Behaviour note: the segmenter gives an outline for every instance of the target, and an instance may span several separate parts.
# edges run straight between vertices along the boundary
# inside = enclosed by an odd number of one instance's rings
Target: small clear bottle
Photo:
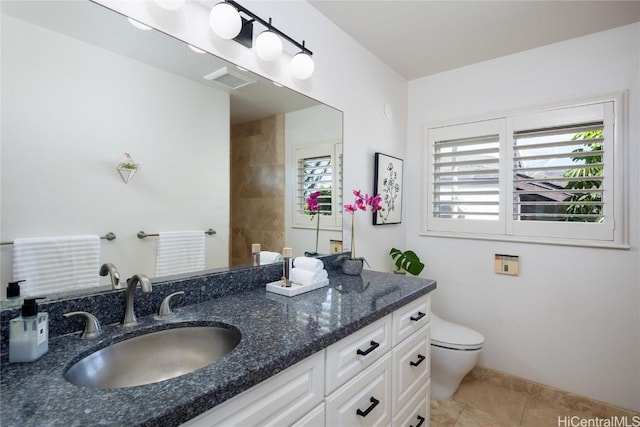
[[[9,331],[9,363],[32,362],[38,359],[48,351],[48,338],[49,334],[48,319],[48,313],[44,312],[38,312],[38,308],[36,300],[41,298],[25,298],[21,310],[21,316],[10,320]]]
[[[252,244],[252,262],[253,266],[259,266],[260,264],[260,259],[261,245],[259,244],[254,244],[256,243]]]

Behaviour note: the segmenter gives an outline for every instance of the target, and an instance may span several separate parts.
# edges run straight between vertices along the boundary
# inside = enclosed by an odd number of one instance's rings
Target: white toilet
[[[484,342],[484,336],[469,328],[443,320],[432,313],[431,328],[431,398],[435,400],[443,400],[450,399],[458,387],[464,376],[475,366]]]

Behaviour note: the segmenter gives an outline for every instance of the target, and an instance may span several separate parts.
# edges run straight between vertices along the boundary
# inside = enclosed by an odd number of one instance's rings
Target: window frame
[[[522,110],[465,120],[424,124],[422,135],[422,153],[423,157],[421,235],[565,245],[603,247],[629,249],[626,198],[628,191],[625,173],[627,169],[626,108],[626,92],[618,92],[584,100]],[[582,114],[592,106],[605,105],[611,103],[611,110],[604,113],[605,139],[606,143],[604,153],[606,196],[603,200],[607,217],[604,224],[571,222],[533,221],[519,221],[513,219],[513,148],[514,132],[541,123],[548,127],[554,124],[566,124],[571,113],[579,113],[578,118],[591,116]],[[504,140],[500,140],[500,215],[499,222],[502,226],[490,227],[477,223],[486,221],[458,220],[467,224],[454,224],[433,218],[433,184],[431,179],[433,172],[433,133],[437,130],[447,128],[453,129],[458,126],[476,126],[480,123],[504,123]],[[565,113],[560,117],[554,117],[560,112]]]
[[[505,127],[502,119],[490,119],[485,121],[478,121],[449,126],[427,129],[428,144],[426,148],[428,154],[426,156],[428,175],[429,179],[433,174],[434,168],[435,140],[446,140],[463,139],[471,137],[480,137],[497,134],[499,144],[503,144],[505,136]],[[499,220],[475,220],[471,221],[436,218],[430,215],[426,218],[430,231],[488,234],[499,234],[503,229]],[[503,218],[505,206],[500,199],[504,193],[504,181],[502,177],[504,156],[500,156],[498,161],[499,175],[499,197],[499,205],[498,212],[499,218]],[[430,181],[427,188],[431,189],[426,192],[427,205],[431,214],[435,199]]]
[[[293,154],[292,159],[293,163],[292,168],[295,172],[294,184],[292,190],[291,208],[292,210],[292,228],[302,228],[315,229],[317,225],[314,218],[313,222],[311,216],[300,212],[298,203],[299,199],[298,195],[300,187],[298,172],[300,160],[321,157],[330,157],[333,171],[332,174],[332,206],[330,215],[322,215],[320,222],[320,229],[334,231],[338,231],[342,230],[342,141],[336,141],[334,142],[325,142],[312,145],[299,145],[291,147]]]

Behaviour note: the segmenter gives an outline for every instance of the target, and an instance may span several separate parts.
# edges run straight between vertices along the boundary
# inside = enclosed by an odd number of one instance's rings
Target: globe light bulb
[[[300,52],[293,57],[291,61],[291,71],[294,77],[301,80],[305,80],[309,78],[313,74],[314,70],[314,64],[313,60],[310,55],[303,52]]]
[[[239,13],[233,6],[227,3],[217,3],[212,9],[209,16],[209,23],[212,30],[217,36],[223,39],[230,40],[236,37],[240,33],[242,26],[242,21]]]
[[[256,53],[263,60],[270,62],[277,60],[282,53],[283,47],[282,41],[278,35],[271,31],[267,30],[260,33],[256,39],[255,45]]]

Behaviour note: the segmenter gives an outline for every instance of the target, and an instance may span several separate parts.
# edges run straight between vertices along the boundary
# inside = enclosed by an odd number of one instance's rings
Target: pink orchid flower
[[[345,204],[344,207],[346,212],[353,213],[357,211],[357,207],[355,205],[351,204]]]
[[[308,212],[319,212],[319,201],[318,199],[320,195],[320,191],[316,191],[312,193],[311,193],[307,199],[306,200]]]
[[[371,196],[366,193],[363,194],[360,190],[354,190],[353,193],[355,197],[355,200],[353,204],[345,204],[344,207],[345,212],[351,213],[352,217],[351,226],[351,259],[355,259],[355,241],[354,218],[354,213],[359,210],[366,211],[368,205],[374,213],[382,209],[381,202],[381,196],[379,195]]]

